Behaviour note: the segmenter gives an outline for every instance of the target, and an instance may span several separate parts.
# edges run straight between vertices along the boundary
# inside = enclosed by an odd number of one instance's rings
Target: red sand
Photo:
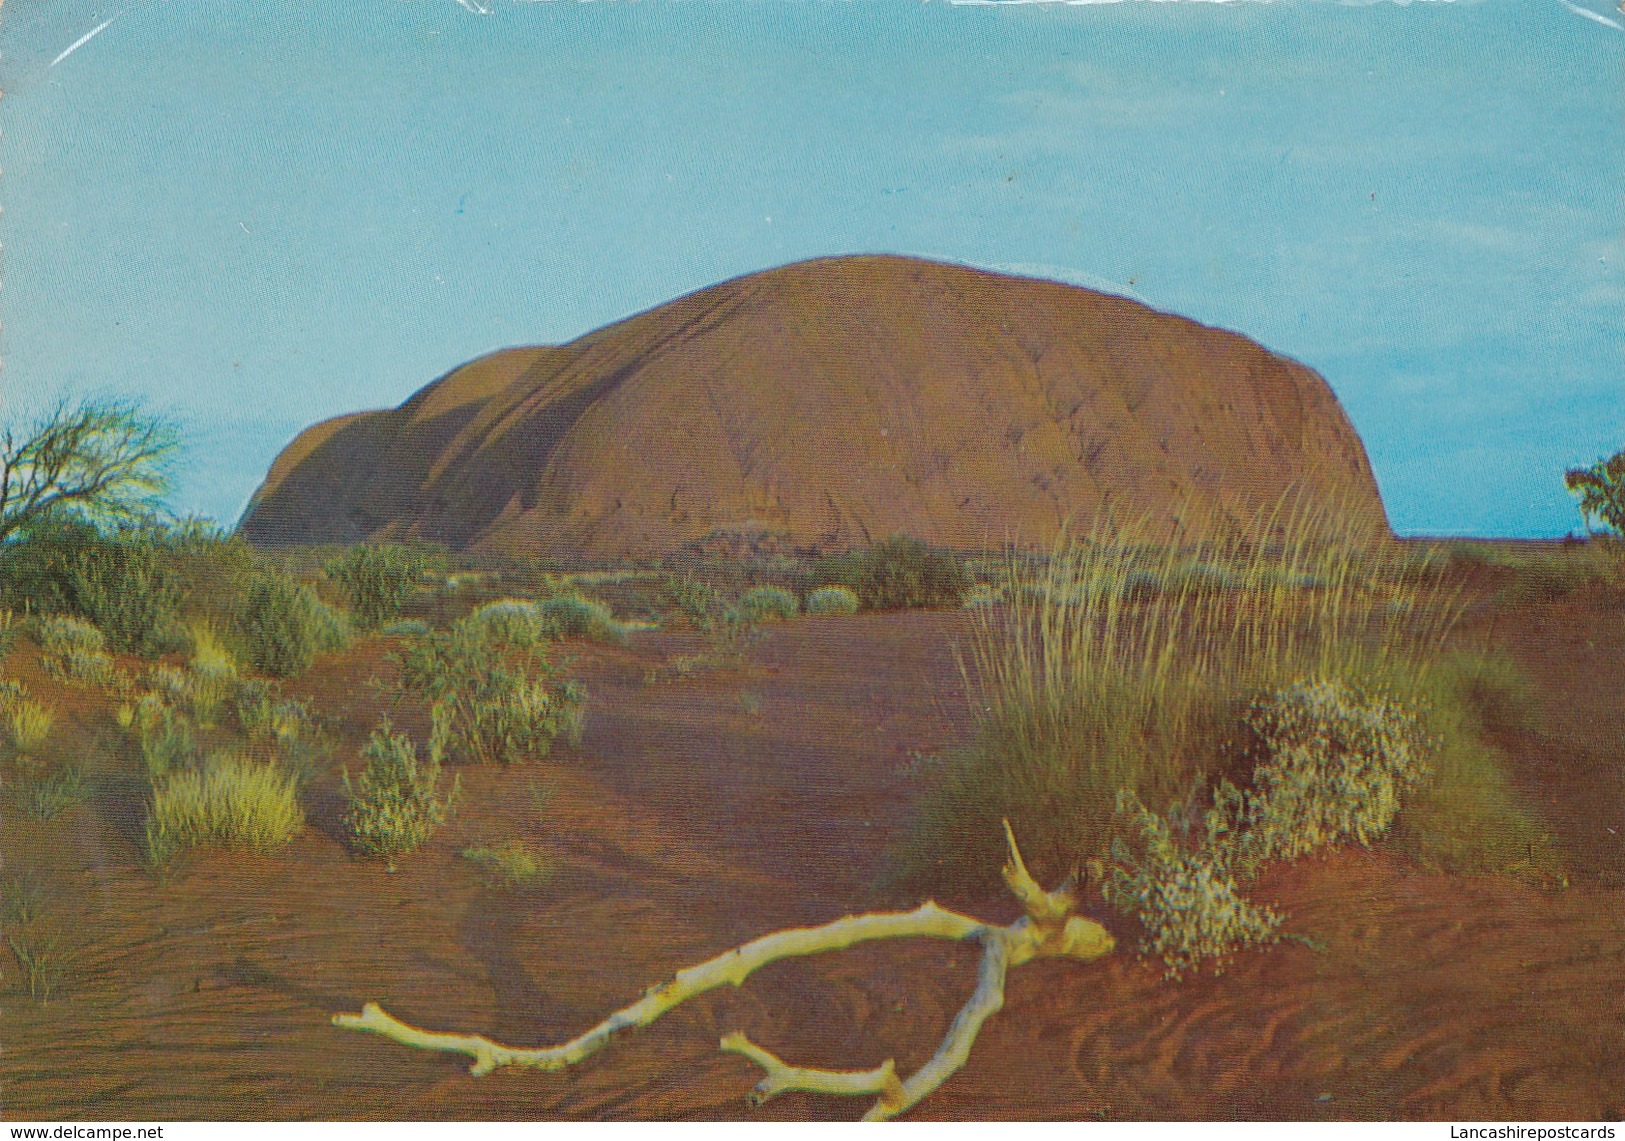
[[[863,1103],[789,1094],[754,1112],[743,1099],[759,1074],[714,1044],[734,1028],[797,1062],[860,1068],[894,1056],[905,1071],[927,1058],[974,983],[975,949],[910,941],[766,967],[739,991],[706,995],[564,1075],[508,1070],[475,1080],[461,1057],[420,1052],[329,1026],[327,1016],[375,999],[406,1020],[532,1044],[568,1038],[674,970],[782,925],[824,921],[878,902],[870,888],[920,786],[908,758],[963,742],[969,727],[950,646],[962,616],[908,614],[800,621],[772,629],[742,672],[646,686],[643,672],[685,643],[681,635],[637,635],[630,650],[582,649],[578,669],[591,690],[586,741],[542,765],[463,769],[465,796],[454,821],[394,874],[348,857],[336,839],[336,765],[312,786],[310,830],[275,857],[201,854],[160,885],[138,864],[139,786],[129,761],[107,773],[89,802],[47,825],[8,809],[3,842],[8,874],[31,867],[51,891],[52,922],[78,950],[78,969],[48,1006],[29,1001],[7,961],[0,1111],[14,1118],[854,1118]],[[1126,949],[1096,964],[1034,963],[1011,973],[1007,1008],[986,1026],[966,1069],[912,1113],[917,1118],[1618,1119],[1625,1097],[1625,893],[1619,721],[1590,711],[1625,709],[1625,616],[1564,603],[1501,619],[1501,633],[1543,686],[1544,723],[1518,747],[1519,774],[1570,857],[1574,886],[1552,893],[1511,880],[1421,873],[1384,851],[1347,851],[1268,874],[1257,894],[1290,914],[1289,929],[1317,941],[1256,950],[1176,984]],[[373,643],[320,667],[296,687],[340,720],[350,758],[383,705],[357,682],[386,669]],[[535,889],[490,889],[458,853],[467,843],[528,838],[557,859],[558,875]],[[67,736],[110,729],[105,712],[84,703],[62,714]],[[36,691],[59,698],[23,649],[9,664]],[[1002,922],[1014,914],[1006,899],[947,900]]]

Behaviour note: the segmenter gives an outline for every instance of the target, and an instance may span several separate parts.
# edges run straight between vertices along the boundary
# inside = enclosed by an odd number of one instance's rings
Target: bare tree
[[[146,412],[138,401],[111,399],[88,399],[76,404],[64,401],[25,431],[8,425],[0,434],[0,542],[48,515],[64,511],[95,522],[132,520],[152,509],[169,489],[167,462],[179,445],[179,431],[172,422]]]

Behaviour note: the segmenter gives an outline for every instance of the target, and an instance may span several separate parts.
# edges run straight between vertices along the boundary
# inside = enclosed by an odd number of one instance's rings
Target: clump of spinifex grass
[[[543,882],[553,874],[554,868],[549,861],[519,839],[494,844],[473,846],[463,849],[462,856],[480,869],[494,885],[509,887],[527,887]]]
[[[1375,677],[1407,694],[1420,682],[1460,613],[1457,598],[1439,562],[1328,516],[1286,504],[1248,527],[1228,532],[1211,526],[1184,544],[1148,542],[1144,529],[1098,528],[1085,539],[1064,538],[1046,560],[1006,559],[1007,602],[979,608],[962,668],[977,721],[977,738],[924,806],[919,827],[904,857],[906,878],[998,867],[998,854],[982,837],[999,835],[998,819],[1008,816],[1034,863],[1055,875],[1082,858],[1103,856],[1128,824],[1115,812],[1120,790],[1159,812],[1227,763],[1249,702],[1303,679],[1363,682]]]
[[[5,727],[11,744],[19,755],[29,756],[35,753],[48,739],[54,720],[54,713],[51,708],[38,702],[26,699],[18,699],[4,711]]]
[[[152,807],[147,826],[148,855],[154,867],[161,867],[181,850],[210,844],[260,853],[269,852],[288,843],[303,828],[304,818],[297,799],[295,781],[272,765],[256,762],[238,753],[225,752],[211,756],[200,770],[187,769],[154,778]]]
[[[71,949],[54,935],[42,934],[30,930],[6,935],[6,939],[21,969],[21,981],[32,999],[41,1004],[47,1004],[53,995],[60,993],[74,966],[74,955]]]

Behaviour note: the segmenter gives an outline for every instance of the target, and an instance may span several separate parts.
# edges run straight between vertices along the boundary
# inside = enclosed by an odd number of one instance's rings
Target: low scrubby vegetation
[[[598,602],[575,593],[566,593],[543,599],[534,604],[545,635],[554,638],[578,638],[590,641],[611,644],[624,644],[628,638],[625,629],[614,617],[609,608]]]
[[[89,684],[108,684],[114,675],[114,661],[105,649],[106,641],[101,631],[88,621],[68,615],[41,618],[37,625],[37,636],[41,649],[41,665],[50,673],[62,678]]]
[[[810,591],[807,595],[805,605],[806,613],[810,615],[833,615],[842,616],[856,613],[861,605],[858,597],[850,588],[843,586],[824,586]]]
[[[47,664],[78,680],[107,685],[113,654],[132,653],[151,660],[166,655],[191,655],[206,670],[212,660],[284,678],[307,670],[319,654],[343,649],[351,637],[351,616],[323,601],[314,586],[321,578],[298,579],[277,559],[255,551],[239,540],[201,523],[142,521],[103,530],[81,520],[45,518],[22,529],[0,549],[0,602],[7,614],[31,616],[38,639],[72,643],[47,647]],[[394,611],[405,588],[396,580],[421,561],[396,549],[361,546],[330,562],[335,582],[353,604],[356,623],[370,629]],[[101,644],[91,647],[84,629],[94,629]],[[206,643],[200,657],[196,644],[200,629]]]
[[[736,604],[738,610],[746,621],[756,623],[787,620],[796,617],[800,611],[800,603],[794,593],[782,587],[767,585],[752,587],[742,595]]]
[[[248,583],[233,622],[246,659],[255,670],[277,677],[292,677],[307,671],[321,650],[342,648],[344,638],[341,624],[311,588],[280,573],[268,572],[257,575]]]
[[[377,629],[400,614],[403,604],[427,567],[427,560],[422,552],[396,544],[359,544],[326,563],[325,572],[329,579],[341,585],[346,592],[350,612],[360,627],[369,630]]]
[[[842,586],[852,591],[865,609],[882,610],[960,607],[973,582],[962,560],[956,556],[917,539],[899,536],[870,547],[821,560],[813,569],[812,578],[816,586]]]
[[[44,519],[34,524],[0,552],[0,599],[13,610],[74,618],[96,627],[113,649],[150,657],[173,647],[179,635],[177,619],[184,586],[168,555],[182,541],[170,530],[149,525],[124,526],[106,532],[77,519]]]
[[[227,751],[210,755],[201,767],[171,770],[154,777],[152,806],[146,829],[147,851],[153,865],[162,866],[184,849],[211,844],[267,854],[291,841],[303,827],[304,817],[298,801],[295,779],[269,763],[255,760],[239,752]]]
[[[552,864],[522,840],[510,840],[492,844],[470,846],[462,851],[462,856],[485,874],[488,880],[497,886],[514,888],[532,886],[546,881],[553,873]]]
[[[494,616],[488,611],[451,627],[408,642],[397,654],[400,692],[426,701],[443,732],[446,749],[476,763],[510,763],[547,755],[559,737],[578,742],[584,723],[585,690],[577,683],[561,678],[548,657],[548,642],[519,610]]]
[[[441,792],[444,723],[436,723],[439,731],[431,736],[427,759],[420,759],[411,737],[395,732],[387,720],[374,730],[361,754],[363,767],[353,782],[347,769],[343,775],[343,787],[348,805],[344,817],[345,833],[356,852],[385,860],[390,871],[394,870],[398,859],[418,849],[448,817],[460,792],[460,780],[454,777],[449,791]]]
[[[1010,559],[1003,573],[1004,603],[978,608],[963,670],[978,725],[974,746],[953,758],[926,797],[918,826],[899,856],[904,881],[979,880],[997,861],[998,819],[1008,816],[1036,863],[1055,874],[1084,860],[1109,857],[1113,842],[1158,846],[1147,820],[1166,817],[1197,790],[1222,790],[1225,781],[1292,779],[1310,785],[1335,776],[1305,763],[1286,769],[1259,768],[1271,735],[1283,739],[1304,726],[1262,723],[1261,704],[1287,692],[1322,693],[1316,686],[1340,686],[1355,694],[1381,693],[1414,716],[1434,758],[1433,775],[1410,794],[1419,810],[1398,829],[1403,842],[1420,850],[1448,847],[1456,860],[1520,818],[1514,797],[1486,803],[1480,794],[1495,763],[1449,669],[1439,668],[1460,613],[1459,590],[1446,562],[1432,554],[1339,532],[1317,518],[1287,512],[1259,531],[1274,538],[1258,543],[1221,535],[1178,548],[1106,531],[1063,543],[1047,560]],[[1314,847],[1336,822],[1285,813],[1287,788],[1275,791],[1270,814],[1301,849]],[[1196,869],[1183,849],[1163,861],[1168,875],[1194,893]],[[1337,778],[1397,794],[1407,781],[1382,786],[1368,773],[1336,768]],[[1231,890],[1222,874],[1200,881],[1217,908]],[[1270,833],[1259,820],[1245,830],[1255,845]],[[1236,910],[1227,921],[1245,924],[1258,918]],[[1460,828],[1464,811],[1485,826]],[[1286,718],[1295,705],[1282,705],[1271,716]],[[1336,800],[1334,784],[1316,794]],[[1397,739],[1383,749],[1404,752]]]
[[[516,560],[440,575],[442,559],[415,548],[369,545],[268,555],[207,527],[122,518],[113,524],[41,516],[18,526],[0,548],[0,656],[26,631],[51,679],[102,688],[124,737],[116,762],[143,773],[150,797],[145,844],[155,867],[199,845],[273,851],[304,827],[300,791],[333,747],[309,704],[285,697],[278,680],[296,677],[362,630],[387,635],[396,671],[384,688],[431,724],[426,754],[385,719],[359,751],[360,771],[342,771],[344,839],[356,853],[395,865],[447,822],[461,790],[450,764],[525,762],[581,736],[586,693],[554,664],[561,640],[626,644],[629,628],[671,626],[686,652],[649,671],[651,682],[742,665],[763,624],[798,616],[975,604],[962,669],[977,727],[972,745],[914,766],[925,791],[918,827],[902,857],[907,880],[982,881],[1001,865],[998,818],[1009,817],[1042,879],[1095,859],[1109,901],[1139,922],[1146,952],[1176,971],[1282,935],[1287,917],[1248,897],[1268,864],[1385,837],[1421,862],[1446,869],[1526,873],[1547,885],[1565,882],[1549,837],[1509,780],[1503,747],[1529,724],[1529,684],[1492,651],[1451,648],[1463,575],[1500,576],[1522,599],[1625,589],[1617,545],[1599,538],[1539,550],[1454,544],[1444,556],[1358,537],[1287,507],[1248,532],[1178,544],[1105,528],[1043,556],[974,562],[907,537],[815,562],[790,557],[721,565],[699,559],[613,572]],[[119,786],[84,743],[83,688],[62,702],[63,721],[16,682],[0,682],[0,736],[18,809],[44,821]],[[462,856],[500,886],[540,882],[551,869],[535,849],[518,840],[468,846]],[[760,719],[764,699],[743,691],[738,713]],[[50,949],[32,944],[14,953],[27,966]]]
[[[1403,798],[1427,772],[1434,745],[1415,713],[1382,693],[1359,693],[1338,680],[1297,684],[1252,705],[1243,720],[1256,737],[1258,760],[1246,789],[1220,779],[1204,812],[1155,814],[1126,789],[1119,793],[1117,809],[1131,828],[1131,837],[1112,840],[1110,871],[1104,886],[1107,899],[1142,922],[1145,952],[1162,959],[1174,975],[1204,959],[1221,957],[1241,946],[1275,939],[1284,917],[1247,899],[1239,885],[1253,878],[1267,862],[1292,859],[1351,840],[1367,846],[1390,829]]]

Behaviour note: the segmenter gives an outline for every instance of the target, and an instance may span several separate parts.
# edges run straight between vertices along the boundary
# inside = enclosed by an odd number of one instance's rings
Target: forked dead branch
[[[1026,914],[1006,926],[992,925],[927,902],[909,912],[852,915],[818,927],[785,930],[766,935],[677,974],[574,1039],[552,1047],[526,1048],[500,1044],[482,1036],[422,1030],[396,1019],[371,1002],[358,1014],[336,1014],[331,1021],[339,1027],[377,1033],[406,1046],[466,1054],[475,1060],[470,1072],[478,1076],[509,1064],[558,1071],[595,1054],[623,1029],[645,1026],[688,999],[724,985],[740,986],[755,969],[778,960],[837,950],[880,939],[921,937],[980,942],[983,952],[976,989],[960,1011],[935,1054],[911,1076],[901,1080],[891,1059],[866,1072],[794,1067],[735,1031],[721,1038],[720,1049],[746,1057],[766,1072],[750,1096],[757,1105],[779,1093],[797,1090],[845,1096],[876,1096],[864,1120],[884,1120],[900,1115],[934,1091],[965,1063],[983,1023],[1003,1006],[1006,974],[1011,968],[1039,958],[1097,959],[1113,951],[1116,940],[1100,925],[1075,913],[1076,895],[1071,881],[1048,893],[1028,873],[1008,822],[1004,823],[1010,858],[1002,869],[1005,881]]]

